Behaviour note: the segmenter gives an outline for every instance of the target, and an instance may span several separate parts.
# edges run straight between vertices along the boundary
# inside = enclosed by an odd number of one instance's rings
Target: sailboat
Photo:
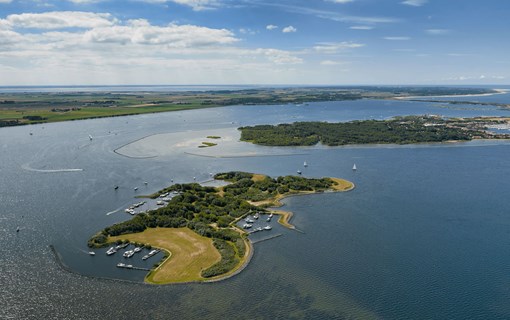
[[[355,171],[357,170],[356,164],[354,164],[352,170]]]

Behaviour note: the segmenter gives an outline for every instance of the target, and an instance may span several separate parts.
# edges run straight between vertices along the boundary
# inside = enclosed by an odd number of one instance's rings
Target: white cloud
[[[219,4],[218,0],[135,0],[137,1],[149,3],[155,3],[159,4],[171,2],[182,5],[188,6],[192,8],[193,10],[198,11],[212,9],[216,8]],[[87,1],[91,1],[89,0],[84,0]]]
[[[271,30],[278,29],[278,26],[270,24],[271,25],[267,25],[266,28],[267,30]]]
[[[251,28],[240,28],[239,31],[239,33],[244,34],[254,35],[258,33],[258,31],[250,29]]]
[[[315,51],[322,53],[329,54],[333,54],[343,50],[349,49],[358,48],[365,46],[364,44],[354,43],[350,42],[346,42],[332,43],[327,42],[325,43],[319,43],[315,46],[313,47]]]
[[[353,0],[327,0],[327,1],[335,3],[343,4],[355,1]]]
[[[331,66],[340,65],[344,65],[347,63],[345,62],[329,60],[324,60],[320,62],[320,65]]]
[[[87,41],[97,43],[141,44],[146,45],[165,45],[171,47],[181,48],[198,47],[219,45],[230,44],[238,41],[231,32],[225,29],[214,29],[191,25],[178,25],[172,24],[162,27],[149,25],[145,20],[133,20],[130,25],[124,26],[99,27],[85,32],[84,37]]]
[[[292,26],[288,26],[282,29],[283,34],[284,33],[290,33],[297,32],[297,29],[294,27]]]
[[[410,37],[402,36],[387,36],[389,37],[385,37],[382,39],[393,41],[404,41],[411,40],[411,38]]]
[[[81,4],[96,3],[102,1],[100,0],[67,0],[67,1],[77,4]]]
[[[349,27],[349,29],[356,30],[371,30],[375,28],[371,26],[360,25],[358,26],[353,26]]]
[[[449,34],[450,32],[450,30],[446,29],[428,29],[424,31],[430,35],[442,35]]]
[[[502,80],[507,78],[505,76],[495,75],[488,76],[481,74],[483,75],[474,75],[466,76],[464,75],[460,76],[456,76],[444,79],[444,80],[451,81],[466,81],[479,80],[483,81],[488,80],[488,81],[495,80]]]
[[[31,13],[13,14],[9,15],[4,19],[0,19],[0,26],[12,28],[26,28],[49,29],[76,28],[87,28],[102,27],[114,25],[117,21],[108,13],[99,13],[70,11],[52,11],[54,12],[36,13]]]
[[[277,64],[300,64],[304,61],[301,58],[294,56],[291,52],[282,50],[274,49],[258,49],[257,48],[256,53],[261,54],[265,56],[271,61]]]
[[[417,7],[422,6],[428,2],[428,0],[407,0],[400,3],[407,5],[412,6],[413,6]]]
[[[13,1],[11,0],[0,0],[0,4],[3,3],[10,3]]]

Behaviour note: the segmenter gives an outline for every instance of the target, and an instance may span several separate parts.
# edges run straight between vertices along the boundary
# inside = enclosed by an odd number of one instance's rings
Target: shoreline
[[[120,235],[108,238],[109,244],[119,240],[135,243],[142,243],[165,252],[166,257],[158,262],[156,267],[150,270],[144,277],[144,283],[151,285],[168,285],[188,283],[212,283],[228,279],[242,272],[250,263],[254,253],[253,243],[246,231],[238,227],[236,223],[250,213],[246,213],[230,223],[229,228],[238,232],[245,245],[244,254],[241,258],[236,250],[239,261],[233,268],[225,273],[208,278],[202,277],[202,272],[220,262],[222,258],[219,251],[212,244],[212,238],[202,236],[191,229],[187,228],[148,228],[141,232]],[[281,201],[286,198],[296,196],[301,196],[313,194],[352,191],[355,187],[354,183],[344,179],[328,177],[330,183],[326,190],[324,186],[312,191],[292,191],[282,194],[278,194],[269,199],[258,202],[247,202],[256,207],[280,207],[284,205]],[[278,223],[291,230],[302,232],[290,223],[294,213],[281,210],[269,210],[271,213],[279,215]],[[252,180],[257,181],[265,179],[267,175],[257,174],[252,174]],[[221,196],[224,189],[220,187],[215,190]]]
[[[420,96],[406,96],[389,98],[389,99],[396,100],[403,100],[421,98],[442,98],[471,97],[475,97],[490,96],[504,94],[510,92],[510,89],[492,89],[497,92],[491,93],[475,94],[453,95],[442,95]]]

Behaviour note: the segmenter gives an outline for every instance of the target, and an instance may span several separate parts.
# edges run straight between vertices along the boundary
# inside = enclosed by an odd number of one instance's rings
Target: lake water
[[[430,144],[407,146],[386,146],[271,148],[230,141],[199,151],[193,143],[216,131],[235,138],[237,126],[312,120],[343,121],[358,119],[384,119],[397,115],[420,114],[440,114],[448,116],[508,116],[510,112],[493,107],[443,108],[441,104],[399,101],[362,100],[345,102],[312,103],[300,106],[243,106],[27,126],[0,129],[0,233],[3,244],[0,248],[0,319],[167,319],[228,318],[251,319],[377,319],[508,319],[510,315],[510,178],[510,143],[481,141],[455,144]],[[332,176],[345,178],[357,184],[354,191],[287,198],[285,209],[295,212],[293,222],[304,234],[273,225],[273,229],[254,236],[283,235],[272,240],[256,243],[253,260],[241,274],[220,283],[153,286],[142,284],[144,272],[115,268],[120,256],[107,257],[100,249],[94,258],[87,254],[86,240],[105,226],[131,218],[122,209],[137,201],[133,196],[154,192],[174,182],[206,181],[211,173],[233,170],[256,172],[273,176],[293,174],[299,169],[308,177]],[[60,268],[48,245],[53,245],[71,273]],[[165,138],[153,141],[149,147],[131,142],[156,135]],[[147,261],[145,266],[139,257],[133,264],[150,267],[157,259]],[[129,152],[148,153],[151,157],[130,157]],[[113,152],[124,146],[127,154]],[[354,162],[358,172],[351,171]]]

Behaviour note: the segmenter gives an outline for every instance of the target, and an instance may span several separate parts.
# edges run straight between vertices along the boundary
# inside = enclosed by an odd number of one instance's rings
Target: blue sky
[[[501,0],[209,0],[0,0],[0,85],[200,84],[294,84],[349,85],[372,84],[432,84],[510,84],[510,1]]]

